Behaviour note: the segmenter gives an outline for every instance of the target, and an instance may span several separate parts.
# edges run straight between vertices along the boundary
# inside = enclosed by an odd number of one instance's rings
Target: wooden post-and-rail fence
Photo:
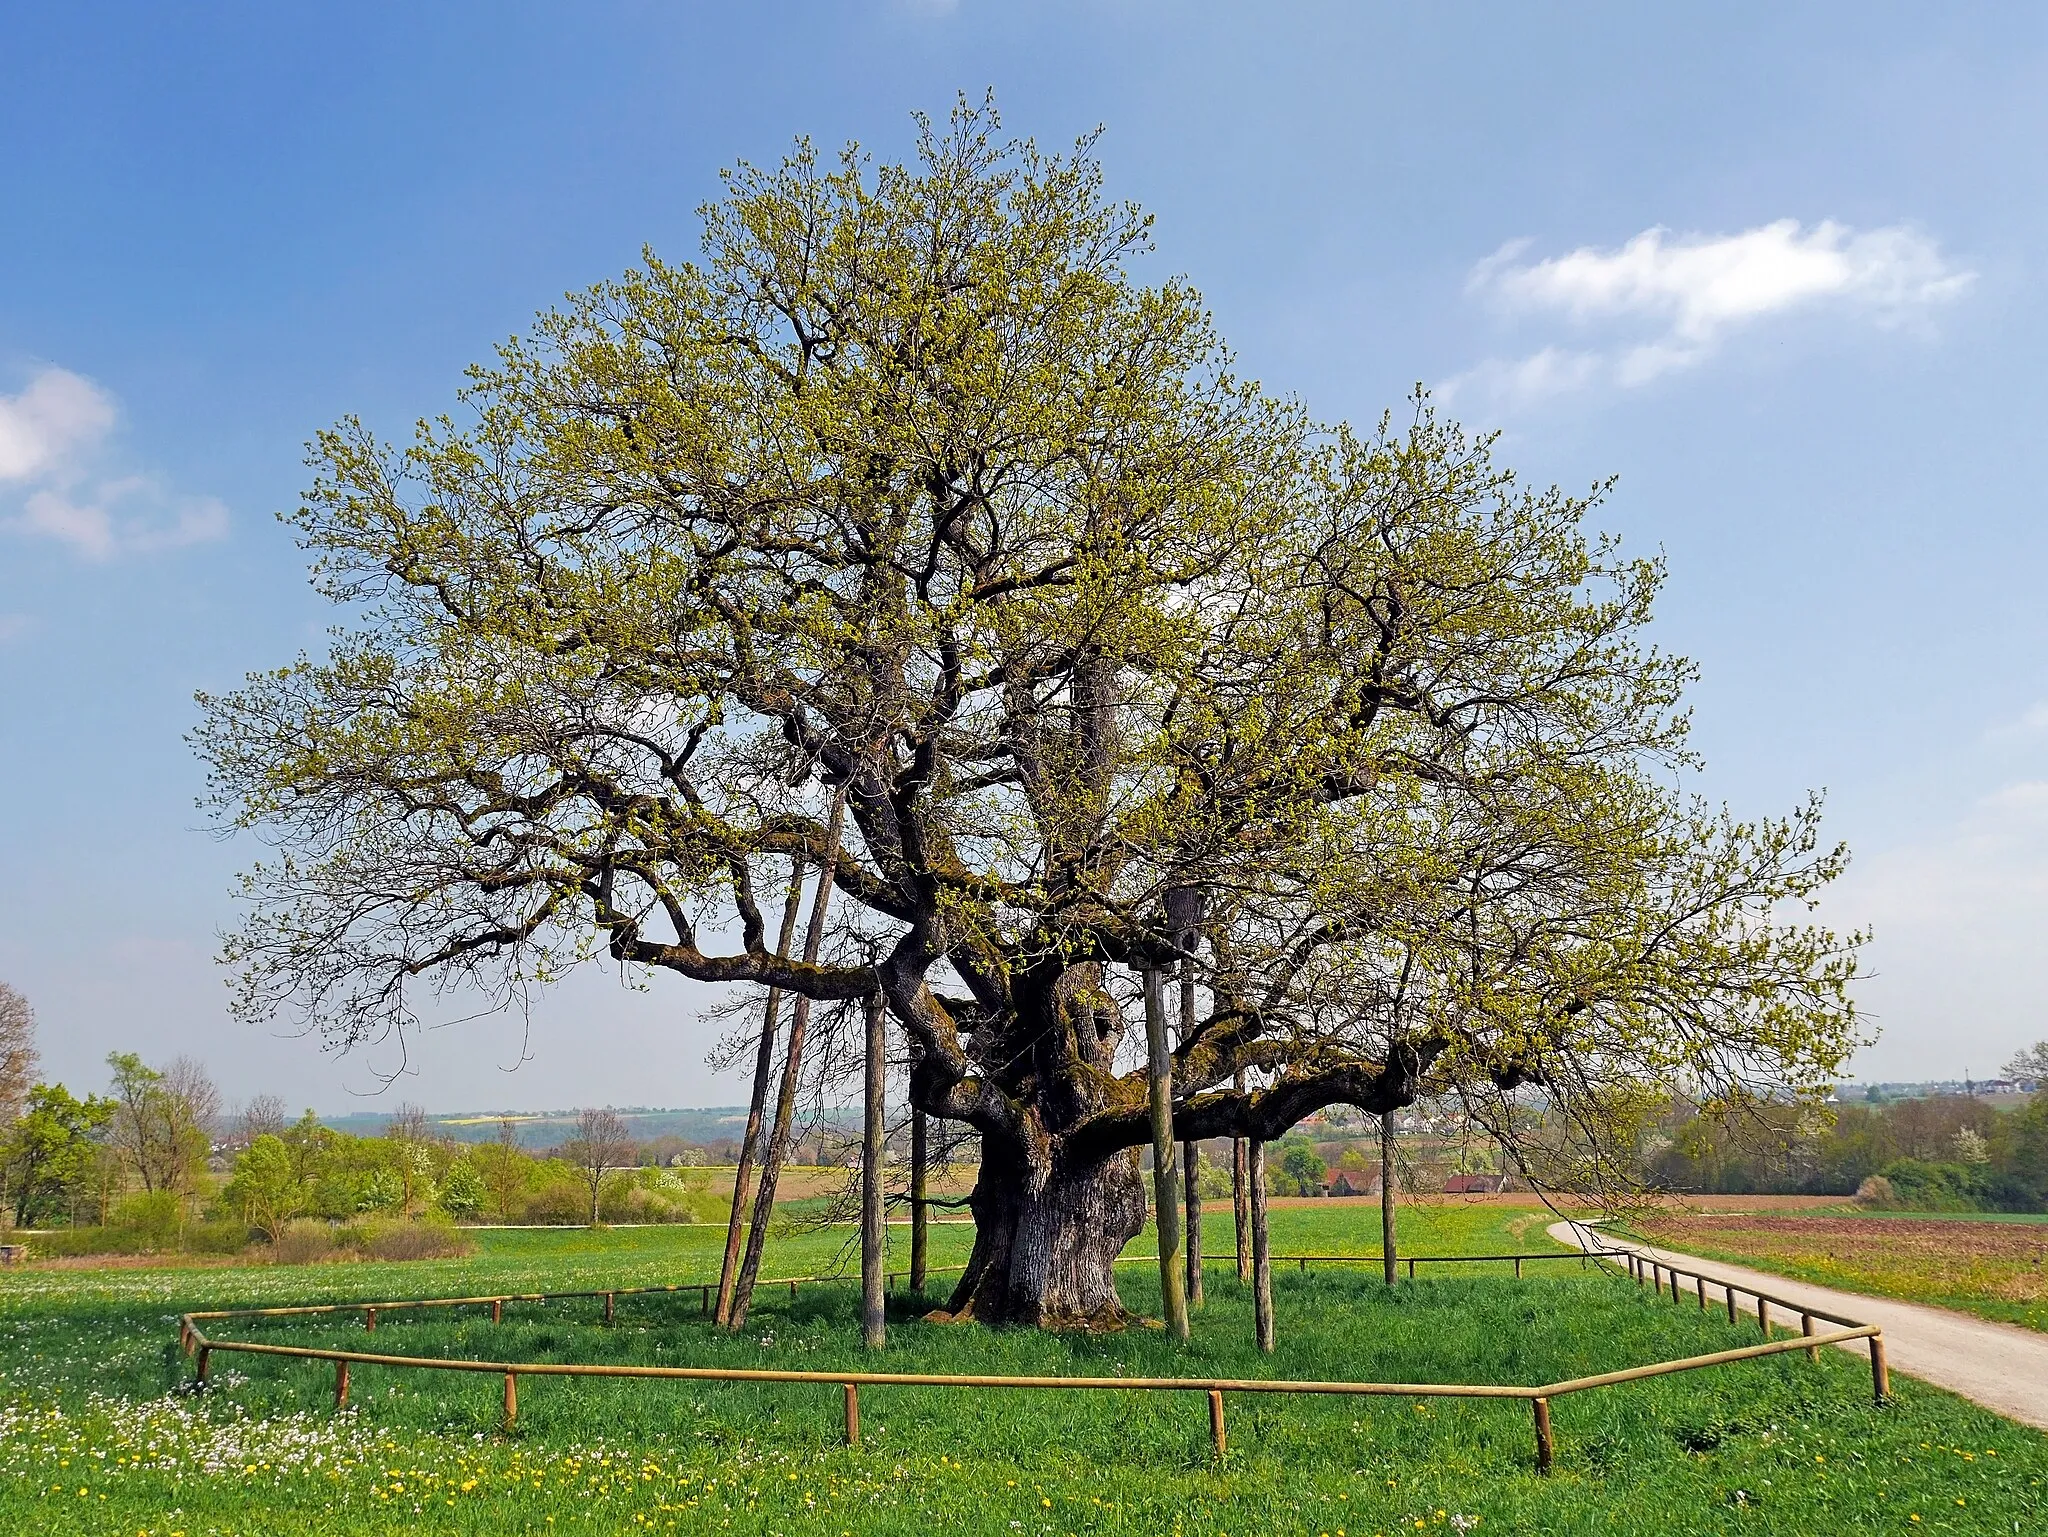
[[[968,1375],[454,1360],[212,1338],[199,1324],[249,1317],[288,1317],[358,1312],[372,1331],[380,1312],[488,1305],[495,1323],[502,1321],[506,1304],[602,1298],[606,1323],[611,1323],[618,1296],[700,1291],[708,1315],[715,1285],[680,1284],[599,1290],[190,1312],[180,1318],[180,1345],[196,1357],[196,1386],[207,1385],[216,1351],[333,1363],[336,1407],[347,1404],[352,1365],[496,1374],[503,1377],[503,1413],[506,1426],[516,1423],[520,1376],[600,1377],[832,1385],[841,1387],[846,1445],[860,1444],[859,1389],[910,1387],[1054,1391],[1195,1392],[1206,1396],[1213,1452],[1220,1459],[1226,1451],[1225,1394],[1288,1394],[1521,1400],[1531,1404],[1537,1470],[1548,1472],[1554,1460],[1551,1401],[1570,1394],[1798,1350],[1817,1361],[1819,1347],[1868,1339],[1875,1400],[1881,1404],[1890,1396],[1881,1330],[1764,1295],[1756,1299],[1765,1340],[1754,1345],[1534,1386],[1491,1384],[1394,1383],[1179,1377],[1162,1378]],[[1639,1285],[1654,1282],[1660,1296],[1668,1273],[1675,1297],[1680,1277],[1697,1282],[1703,1300],[1708,1279],[1630,1250],[1597,1250],[1588,1255],[1557,1253],[1496,1256],[1414,1256],[1410,1264],[1574,1259],[1621,1260]],[[1801,1315],[1801,1333],[1784,1339],[1771,1338],[1771,1303]],[[1376,1256],[1276,1256],[1301,1263],[1378,1263]],[[786,1279],[793,1297],[799,1285],[836,1281],[835,1277],[799,1277]],[[1816,1319],[1840,1326],[1816,1331]],[[1729,1291],[1730,1320],[1735,1317],[1734,1291]]]

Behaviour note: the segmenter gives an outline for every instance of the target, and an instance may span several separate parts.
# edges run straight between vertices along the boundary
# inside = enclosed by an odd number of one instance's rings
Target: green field
[[[217,1386],[201,1397],[175,1391],[192,1369],[172,1343],[177,1312],[196,1307],[697,1281],[716,1273],[717,1229],[666,1229],[487,1233],[475,1259],[402,1265],[19,1272],[0,1278],[0,1530],[162,1537],[178,1534],[667,1532],[1035,1534],[1513,1532],[2032,1532],[2048,1529],[2048,1439],[1902,1378],[1892,1407],[1872,1409],[1864,1359],[1832,1350],[1818,1369],[1796,1354],[1557,1401],[1558,1471],[1535,1475],[1526,1403],[1239,1397],[1230,1401],[1230,1458],[1212,1463],[1201,1395],[865,1389],[862,1447],[843,1448],[836,1388],[524,1379],[517,1433],[501,1432],[497,1378],[357,1368],[350,1412],[331,1409],[331,1367],[216,1356]],[[1519,1282],[1502,1272],[1429,1275],[1388,1295],[1372,1270],[1277,1270],[1280,1352],[1268,1362],[1250,1348],[1250,1306],[1227,1266],[1214,1271],[1193,1344],[1181,1350],[1154,1329],[1091,1339],[922,1324],[900,1297],[882,1369],[1003,1373],[1194,1374],[1532,1382],[1753,1341],[1753,1330],[1647,1297],[1629,1282],[1565,1263]],[[609,1331],[590,1301],[513,1307],[497,1329],[483,1315],[386,1315],[376,1347],[415,1354],[822,1368],[877,1365],[856,1347],[852,1284],[764,1295],[744,1337],[718,1338],[698,1319],[696,1296],[624,1299]],[[1404,1238],[1418,1253],[1550,1248],[1538,1217],[1494,1207],[1410,1209]],[[1368,1253],[1376,1244],[1374,1212],[1276,1210],[1275,1250]],[[843,1250],[844,1232],[793,1236],[770,1246],[770,1275],[828,1269]],[[250,1325],[268,1339],[365,1344],[360,1325],[307,1320]],[[1127,1301],[1142,1309],[1157,1298],[1145,1265],[1132,1265],[1121,1279]],[[958,1259],[970,1230],[949,1225],[934,1232],[936,1259]],[[1211,1252],[1229,1244],[1228,1219],[1210,1218]]]

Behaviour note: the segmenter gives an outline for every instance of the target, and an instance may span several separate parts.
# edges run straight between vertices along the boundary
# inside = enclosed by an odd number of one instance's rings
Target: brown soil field
[[[1659,1209],[1682,1212],[1737,1213],[1816,1210],[1846,1205],[1847,1197],[1792,1195],[1685,1195],[1660,1198]],[[1554,1207],[1561,1212],[1599,1212],[1597,1203],[1562,1197],[1545,1198],[1529,1191],[1492,1194],[1454,1195],[1435,1193],[1399,1196],[1400,1205],[1479,1206],[1539,1209]],[[1268,1207],[1355,1206],[1378,1207],[1378,1195],[1337,1197],[1269,1196]],[[1230,1211],[1231,1203],[1227,1200],[1204,1202],[1204,1210]]]
[[[2048,1330],[2048,1224],[1835,1215],[1673,1214],[1637,1221],[1638,1231],[1655,1243],[1851,1290],[1957,1307],[2006,1321]]]

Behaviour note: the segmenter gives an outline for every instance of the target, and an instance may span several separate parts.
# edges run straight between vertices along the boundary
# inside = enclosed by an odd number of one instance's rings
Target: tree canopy
[[[1172,1054],[1175,1136],[1273,1138],[1326,1104],[1390,1110],[1428,1091],[1461,1093],[1512,1137],[1517,1089],[1540,1085],[1553,1133],[1529,1152],[1560,1180],[1598,1177],[1603,1134],[1649,1087],[1681,1084],[1700,1101],[1818,1088],[1855,1043],[1855,943],[1797,916],[1844,858],[1820,844],[1814,804],[1780,820],[1738,821],[1688,797],[1684,664],[1644,640],[1663,567],[1586,530],[1599,496],[1530,488],[1420,399],[1404,425],[1329,426],[1239,375],[1197,293],[1181,279],[1141,282],[1150,220],[1105,196],[1091,141],[1050,156],[964,105],[901,166],[798,149],[775,169],[739,168],[705,215],[702,259],[644,266],[572,298],[469,375],[464,418],[428,421],[402,450],[348,420],[316,441],[316,483],[293,519],[346,623],[330,650],[206,699],[197,738],[223,819],[284,846],[246,878],[249,920],[226,946],[249,1015],[294,1008],[347,1043],[411,1024],[418,986],[477,988],[503,1002],[602,952],[629,966],[840,1001],[880,991],[910,1044],[914,1102],[982,1134],[981,1243],[954,1306],[975,1316],[1060,1320],[1117,1310],[1106,1261],[1143,1220],[1134,1149],[1148,1138],[1145,1074],[1123,1043],[1135,972],[1189,961],[1204,999]],[[758,899],[824,847],[827,805],[846,792],[834,938],[815,962],[776,954]]]

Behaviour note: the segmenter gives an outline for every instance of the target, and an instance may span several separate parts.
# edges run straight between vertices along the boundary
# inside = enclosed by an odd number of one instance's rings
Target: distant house
[[[1377,1196],[1380,1192],[1381,1180],[1379,1170],[1355,1171],[1339,1169],[1329,1187],[1329,1195],[1334,1196]]]
[[[1507,1176],[1494,1174],[1461,1174],[1449,1177],[1445,1182],[1444,1191],[1450,1194],[1487,1194],[1503,1192],[1507,1186]]]

